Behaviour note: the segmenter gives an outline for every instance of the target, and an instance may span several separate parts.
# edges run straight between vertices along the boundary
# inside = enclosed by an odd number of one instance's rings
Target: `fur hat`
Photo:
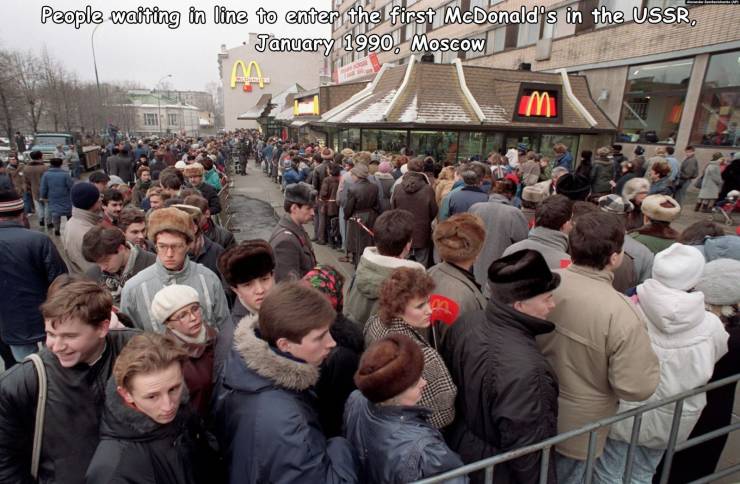
[[[543,187],[538,184],[534,184],[536,185],[526,186],[522,191],[522,200],[538,204],[543,202],[550,195],[547,189]]]
[[[326,160],[333,161],[334,157],[334,152],[332,149],[328,148],[324,148],[321,152],[321,156],[322,160]]]
[[[87,182],[81,182],[76,184],[72,187],[70,195],[73,207],[84,210],[88,210],[93,207],[98,200],[100,200],[100,193],[98,189],[94,184]]]
[[[284,198],[286,202],[294,203],[300,205],[312,205],[316,202],[317,191],[310,185],[304,182],[291,184],[286,186]]]
[[[361,179],[367,179],[369,175],[369,170],[367,165],[360,163],[356,165],[350,170],[351,174]]]
[[[502,303],[507,304],[532,298],[541,294],[552,291],[558,287],[561,279],[559,275],[551,272],[544,258],[539,252],[529,249],[525,249],[501,258],[493,262],[488,269],[488,277],[492,297]]]
[[[569,198],[574,201],[585,201],[588,197],[591,191],[591,184],[589,179],[585,176],[568,173],[559,178],[556,185],[556,190],[558,194],[561,194]]]
[[[598,205],[601,210],[605,212],[619,215],[623,215],[630,212],[634,209],[634,205],[620,196],[613,194],[603,196],[598,199]]]
[[[174,207],[168,207],[155,210],[149,215],[148,224],[148,237],[152,242],[156,242],[156,237],[160,232],[167,231],[171,231],[179,233],[185,236],[188,243],[192,242],[194,238],[191,216],[184,211]]]
[[[671,288],[683,291],[687,291],[694,288],[700,279],[703,273],[705,265],[705,259],[701,251],[694,247],[677,243],[675,243],[666,249],[655,255],[652,271],[652,278]]]
[[[434,244],[438,251],[441,260],[454,263],[456,262],[474,260],[481,251],[486,235],[485,227],[482,220],[476,215],[469,213],[461,213],[451,217],[437,225],[433,234]]]
[[[371,161],[371,155],[370,153],[365,151],[360,151],[362,152],[356,153],[353,157],[354,159],[356,164],[363,164],[368,165]]]
[[[273,272],[275,268],[275,262],[272,248],[269,243],[262,239],[246,240],[224,252],[223,252],[218,261],[218,268],[229,286],[236,286],[244,284]]]
[[[705,265],[703,274],[695,287],[696,290],[701,291],[704,295],[706,303],[718,306],[730,306],[740,303],[740,261],[729,259],[717,259]]]
[[[355,153],[352,149],[346,148],[339,153],[344,157],[342,158],[351,158],[353,157]]]
[[[680,214],[681,208],[678,202],[671,197],[664,195],[650,195],[643,200],[641,207],[642,213],[647,216],[650,220],[666,222],[673,222]]]
[[[409,160],[407,164],[406,163],[407,169],[408,171],[415,172],[423,172],[424,164],[423,160],[418,158],[414,158],[410,160]]]
[[[202,215],[200,208],[191,205],[183,204],[176,204],[171,206],[178,209],[186,213],[190,216],[194,223],[199,225],[201,221]]]
[[[402,334],[391,334],[371,344],[362,355],[359,365],[354,377],[354,381],[357,387],[368,400],[374,403],[384,402],[400,394],[416,383],[422,375],[424,364],[423,353],[417,344],[407,336]]]
[[[151,313],[156,323],[164,326],[166,321],[175,313],[181,309],[193,303],[199,302],[199,296],[197,291],[190,286],[174,284],[165,287],[158,291],[154,297],[151,304]]]
[[[622,197],[626,200],[632,202],[638,194],[648,194],[650,187],[650,182],[644,178],[640,177],[636,177],[631,179],[626,182],[623,188],[622,193]]]
[[[196,162],[192,164],[186,166],[183,171],[183,175],[186,177],[192,177],[203,176],[204,168],[202,164]]]

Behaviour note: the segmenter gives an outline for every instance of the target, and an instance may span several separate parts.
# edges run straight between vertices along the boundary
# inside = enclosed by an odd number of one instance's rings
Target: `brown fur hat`
[[[375,403],[383,402],[395,397],[415,384],[421,377],[424,365],[424,359],[423,354],[419,346],[407,336],[402,334],[390,334],[384,338],[372,343],[362,355],[354,380],[357,387],[368,400]]]
[[[481,251],[486,235],[484,223],[478,216],[470,213],[462,213],[453,216],[438,225],[434,231],[433,240],[440,257],[444,261],[453,263],[475,259]]]
[[[192,223],[192,219],[190,215],[184,211],[173,207],[157,209],[151,213],[148,220],[148,237],[152,242],[156,242],[156,236],[160,233],[166,231],[170,231],[179,233],[185,236],[189,244],[194,240]]]
[[[275,262],[272,248],[269,243],[261,239],[256,239],[252,240],[246,240],[222,253],[218,261],[218,266],[221,273],[228,284],[233,287],[243,284],[266,275],[274,271],[275,267]]]

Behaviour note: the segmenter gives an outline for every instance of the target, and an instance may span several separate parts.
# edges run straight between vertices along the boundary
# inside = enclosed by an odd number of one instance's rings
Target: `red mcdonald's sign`
[[[530,83],[528,84],[522,84],[515,108],[514,120],[524,122],[560,122],[561,118],[561,91],[560,86],[550,85],[541,85]]]

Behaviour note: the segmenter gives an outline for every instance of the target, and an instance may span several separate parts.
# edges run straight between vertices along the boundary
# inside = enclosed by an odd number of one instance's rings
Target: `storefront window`
[[[475,157],[479,160],[484,156],[484,147],[486,134],[481,132],[460,132],[460,141],[459,160],[466,160]]]
[[[399,153],[402,148],[406,146],[406,136],[407,132],[404,130],[374,130],[364,129],[362,133],[362,140],[363,150],[368,151],[384,151],[390,153]]]
[[[341,150],[347,148],[349,148],[355,151],[360,151],[360,129],[348,129],[346,130],[341,130],[339,133],[339,144],[338,149]]]
[[[455,162],[458,154],[458,133],[447,131],[443,132],[425,131],[411,131],[410,142],[411,147],[419,156],[432,156],[437,162]]]
[[[555,156],[553,149],[554,145],[562,143],[568,148],[574,159],[578,159],[579,137],[578,135],[557,134],[542,134],[538,151],[544,156],[551,158]]]
[[[740,135],[737,130],[740,122],[740,51],[726,53],[713,55],[710,60],[702,90],[690,143],[703,145],[740,147]]]
[[[504,135],[501,133],[487,133],[483,151],[482,156],[487,159],[490,154],[494,152],[498,153],[503,149],[504,141]]]
[[[623,105],[619,133],[616,140],[623,142],[675,144],[678,129],[682,113],[693,62],[692,60],[683,59],[664,63],[635,66],[630,67]]]

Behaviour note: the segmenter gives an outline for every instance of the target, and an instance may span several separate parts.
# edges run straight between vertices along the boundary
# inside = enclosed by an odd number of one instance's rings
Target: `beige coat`
[[[558,433],[578,429],[588,423],[617,414],[619,398],[626,401],[641,401],[651,397],[661,379],[659,362],[652,348],[645,323],[641,320],[631,302],[612,288],[613,273],[572,265],[561,272],[562,283],[554,293],[556,307],[548,318],[556,327],[555,331],[537,338],[540,348],[558,376],[560,392],[559,399]],[[587,433],[563,442],[555,448],[564,456],[580,460],[586,460],[589,434]],[[598,431],[597,456],[601,456],[609,428]]]
[[[24,169],[24,176],[28,187],[31,191],[33,199],[37,201],[40,200],[40,192],[41,178],[47,168],[43,163],[31,161]]]
[[[83,275],[96,266],[95,264],[88,262],[82,254],[82,244],[84,236],[87,232],[101,221],[101,217],[99,213],[95,213],[87,210],[83,210],[76,207],[72,209],[72,217],[68,220],[62,235],[62,241],[67,257],[70,273],[79,275]]]

